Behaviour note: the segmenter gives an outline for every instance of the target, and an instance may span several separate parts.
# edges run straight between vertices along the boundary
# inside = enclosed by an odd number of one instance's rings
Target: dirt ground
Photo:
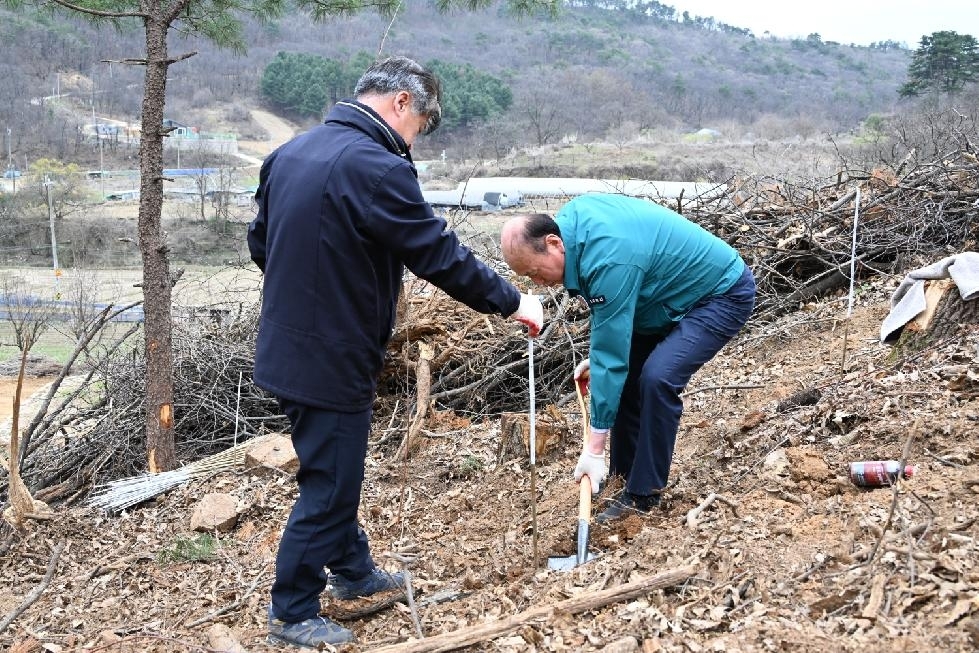
[[[686,407],[663,508],[607,528],[593,524],[589,543],[597,558],[567,573],[546,568],[546,557],[574,553],[578,492],[570,476],[579,447],[580,418],[574,400],[557,410],[569,422],[563,443],[540,458],[532,476],[525,449],[501,445],[500,420],[477,424],[437,411],[428,419],[425,449],[403,464],[377,445],[369,453],[361,517],[380,567],[411,570],[413,598],[367,614],[377,603],[324,603],[324,610],[354,630],[359,641],[342,650],[453,650],[434,645],[448,637],[480,651],[865,651],[971,651],[979,648],[979,524],[979,442],[975,437],[979,411],[978,332],[901,359],[877,340],[892,285],[863,288],[850,323],[845,323],[846,298],[827,299],[769,324],[752,325],[694,378],[685,395]],[[296,494],[290,475],[234,468],[203,481],[191,481],[117,516],[81,506],[57,507],[53,520],[31,522],[26,531],[0,530],[0,621],[0,648],[21,653],[47,651],[209,651],[208,629],[222,624],[245,651],[279,650],[265,643],[266,610],[278,538]],[[165,555],[190,537],[189,517],[202,495],[227,492],[239,501],[239,520],[210,558],[194,561]],[[847,479],[848,462],[900,458],[905,448],[917,474],[892,488],[860,489]],[[688,579],[626,597],[608,596],[624,584],[684,568]],[[375,424],[374,443],[388,436],[385,424]],[[534,517],[539,539],[536,559],[532,539]]]
[[[15,395],[16,390],[17,380],[9,378],[0,378],[0,423],[4,423],[12,417],[13,400]],[[25,377],[21,389],[21,396],[25,398],[30,398],[35,392],[44,387],[52,380],[52,377]],[[10,433],[4,433],[5,437]]]

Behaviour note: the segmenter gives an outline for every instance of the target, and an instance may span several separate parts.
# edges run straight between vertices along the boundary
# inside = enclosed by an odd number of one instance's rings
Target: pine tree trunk
[[[145,408],[145,428],[148,468],[152,472],[169,471],[176,467],[173,406],[172,321],[172,287],[167,246],[161,224],[163,199],[163,116],[168,65],[167,26],[153,15],[145,19],[146,53],[145,91],[142,106],[140,150],[140,201],[138,223],[139,244],[143,266],[143,280],[146,377]]]

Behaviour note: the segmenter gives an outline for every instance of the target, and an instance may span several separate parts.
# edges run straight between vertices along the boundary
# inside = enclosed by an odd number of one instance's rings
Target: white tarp
[[[616,193],[655,199],[684,197],[688,199],[703,195],[712,196],[723,194],[727,188],[723,185],[694,182],[682,182],[577,178],[486,177],[480,177],[461,182],[454,190],[423,190],[426,201],[443,205],[480,206],[487,192],[504,193],[512,197],[571,197],[592,192]]]

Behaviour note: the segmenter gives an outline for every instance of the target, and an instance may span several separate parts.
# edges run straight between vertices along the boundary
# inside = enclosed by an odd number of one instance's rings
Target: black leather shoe
[[[601,525],[631,514],[646,514],[650,509],[659,505],[660,501],[660,495],[638,495],[622,490],[618,496],[610,500],[605,510],[596,516],[595,521]]]

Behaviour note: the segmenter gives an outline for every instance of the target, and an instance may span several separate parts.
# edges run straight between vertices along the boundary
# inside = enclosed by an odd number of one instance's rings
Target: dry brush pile
[[[733,181],[723,193],[667,203],[737,247],[755,272],[760,292],[754,322],[758,325],[795,310],[817,297],[846,288],[852,266],[860,281],[882,274],[899,274],[918,263],[975,247],[979,234],[979,161],[967,145],[929,163],[842,173],[830,183],[811,187],[752,178]],[[375,407],[376,445],[397,452],[411,430],[420,428],[429,410],[451,411],[472,421],[527,410],[529,359],[533,352],[538,406],[563,405],[572,398],[571,371],[588,349],[587,308],[563,291],[549,291],[544,298],[548,325],[530,352],[523,328],[498,317],[480,315],[450,300],[442,292],[418,280],[407,281],[396,332],[391,341]],[[89,354],[81,378],[67,397],[61,396],[28,426],[21,474],[35,497],[51,502],[76,500],[94,485],[140,472],[144,467],[143,410],[144,366],[137,333],[128,336]],[[258,307],[234,300],[197,318],[176,322],[174,335],[176,432],[179,459],[190,462],[261,433],[287,427],[274,399],[254,386],[250,378]],[[3,474],[0,487],[5,497],[8,479]]]

